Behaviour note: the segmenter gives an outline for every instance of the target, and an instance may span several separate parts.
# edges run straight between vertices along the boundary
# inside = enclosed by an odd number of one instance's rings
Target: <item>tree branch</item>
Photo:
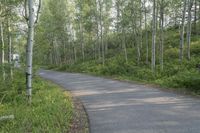
[[[41,0],[39,0],[39,3],[37,12],[36,17],[35,24],[38,22],[39,18],[39,16],[41,8],[41,3],[42,5]]]
[[[28,18],[28,11],[27,7],[28,9],[27,4],[27,0],[25,0],[24,3],[24,7],[25,13],[24,17],[26,21],[30,20]]]

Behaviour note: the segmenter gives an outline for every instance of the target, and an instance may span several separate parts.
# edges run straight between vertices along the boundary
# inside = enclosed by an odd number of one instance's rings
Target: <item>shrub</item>
[[[192,55],[200,55],[200,41],[198,41],[196,42],[191,44],[191,51]]]
[[[179,53],[179,49],[175,48],[170,48],[166,50],[165,49],[164,56],[165,58],[170,59],[174,59],[179,58],[179,54],[177,53]]]

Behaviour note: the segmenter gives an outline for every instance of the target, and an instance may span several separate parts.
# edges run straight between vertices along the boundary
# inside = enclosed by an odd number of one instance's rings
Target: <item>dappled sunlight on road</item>
[[[41,75],[49,79],[70,90],[73,94],[81,99],[88,113],[90,121],[91,131],[93,133],[114,133],[199,133],[200,129],[200,100],[167,92],[164,92],[155,88],[137,84],[134,84],[112,80],[81,74],[77,74],[54,72],[48,72],[42,71],[45,73]]]

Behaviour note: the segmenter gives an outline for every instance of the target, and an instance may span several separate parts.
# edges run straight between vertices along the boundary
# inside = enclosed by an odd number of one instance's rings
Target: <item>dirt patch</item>
[[[91,132],[89,130],[89,121],[88,116],[84,107],[80,100],[77,98],[72,98],[73,100],[74,109],[74,113],[72,122],[69,133],[87,133]]]

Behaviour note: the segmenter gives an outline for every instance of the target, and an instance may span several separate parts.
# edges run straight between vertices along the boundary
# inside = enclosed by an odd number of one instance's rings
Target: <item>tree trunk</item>
[[[149,58],[148,60],[149,56],[149,48],[148,44],[149,46],[148,41],[148,36],[147,23],[147,13],[146,4],[146,0],[144,1],[145,15],[145,30],[146,34],[145,32],[146,36],[146,42],[145,40],[146,44],[146,64],[149,64]]]
[[[0,22],[0,30],[1,34],[0,32],[1,36],[1,46],[2,44],[1,49],[2,51],[1,52],[2,56],[1,54],[1,63],[4,64],[5,62],[5,49],[4,36],[3,25],[1,21]]]
[[[152,35],[152,60],[151,63],[152,61],[152,66],[151,66],[152,68],[152,72],[155,72],[156,58],[155,59],[156,50],[155,52],[156,48],[154,47],[156,47],[155,43],[156,39],[156,2],[157,1],[153,0],[153,20]]]
[[[194,5],[195,3],[194,14],[194,32],[196,35],[197,31],[197,25],[196,27],[197,23],[197,0],[193,1],[195,2]],[[199,6],[199,8],[200,8],[200,7]]]
[[[8,53],[9,51],[8,60],[10,67],[9,65],[10,71],[10,78],[13,79],[13,75],[12,64],[12,43],[11,30],[10,23],[10,19],[8,19],[8,43],[9,49]]]
[[[8,40],[9,52],[8,61],[10,65],[12,62],[12,44],[11,31],[10,25],[10,21],[8,18]]]
[[[123,37],[122,41],[122,45],[124,50],[124,54],[126,63],[128,63],[127,51],[126,44],[125,39],[126,41],[126,36],[125,31],[123,26],[123,28],[122,31],[123,29],[122,33],[122,37]]]
[[[193,5],[193,0],[188,0],[188,17],[187,32],[187,58],[189,61],[191,57],[190,56],[190,51],[191,37],[191,9]]]
[[[0,32],[1,36],[1,41],[2,47],[1,45],[2,51],[2,56],[1,54],[2,59],[1,57],[2,69],[2,75],[4,82],[5,80],[5,71],[4,67],[5,59],[5,53],[4,48],[5,50],[4,36],[3,25],[1,21],[0,22],[0,30],[1,34]]]
[[[82,22],[81,20],[79,24],[80,28],[80,33],[81,37],[79,38],[81,38],[80,42],[81,40],[80,44],[81,42],[81,47],[82,59],[84,62],[85,58],[84,46],[84,42],[83,33],[84,35],[83,31]]]
[[[102,17],[102,5],[103,7],[102,2],[101,0],[98,0],[99,4],[100,12],[99,10],[100,14],[100,21],[99,19],[100,23],[100,37],[101,41],[102,55],[102,63],[104,67],[105,64],[105,47],[103,43],[103,30]]]
[[[164,7],[163,3],[164,5],[163,1],[164,0],[161,1],[160,10],[160,63],[161,71],[163,71],[163,49],[164,37],[163,33],[164,19]]]
[[[33,52],[34,36],[34,11],[33,0],[28,0],[29,17],[28,21],[29,19],[28,24],[28,41],[27,46],[28,44],[27,51],[27,66],[26,64],[27,68],[26,76],[27,84],[27,93],[29,101],[29,103],[31,103],[32,89],[32,58]]]
[[[185,20],[186,8],[187,0],[184,0],[183,10],[182,15],[182,21],[180,35],[180,44],[179,55],[179,59],[181,63],[183,59],[183,57],[184,53],[183,55],[184,41],[184,34],[185,24]]]

